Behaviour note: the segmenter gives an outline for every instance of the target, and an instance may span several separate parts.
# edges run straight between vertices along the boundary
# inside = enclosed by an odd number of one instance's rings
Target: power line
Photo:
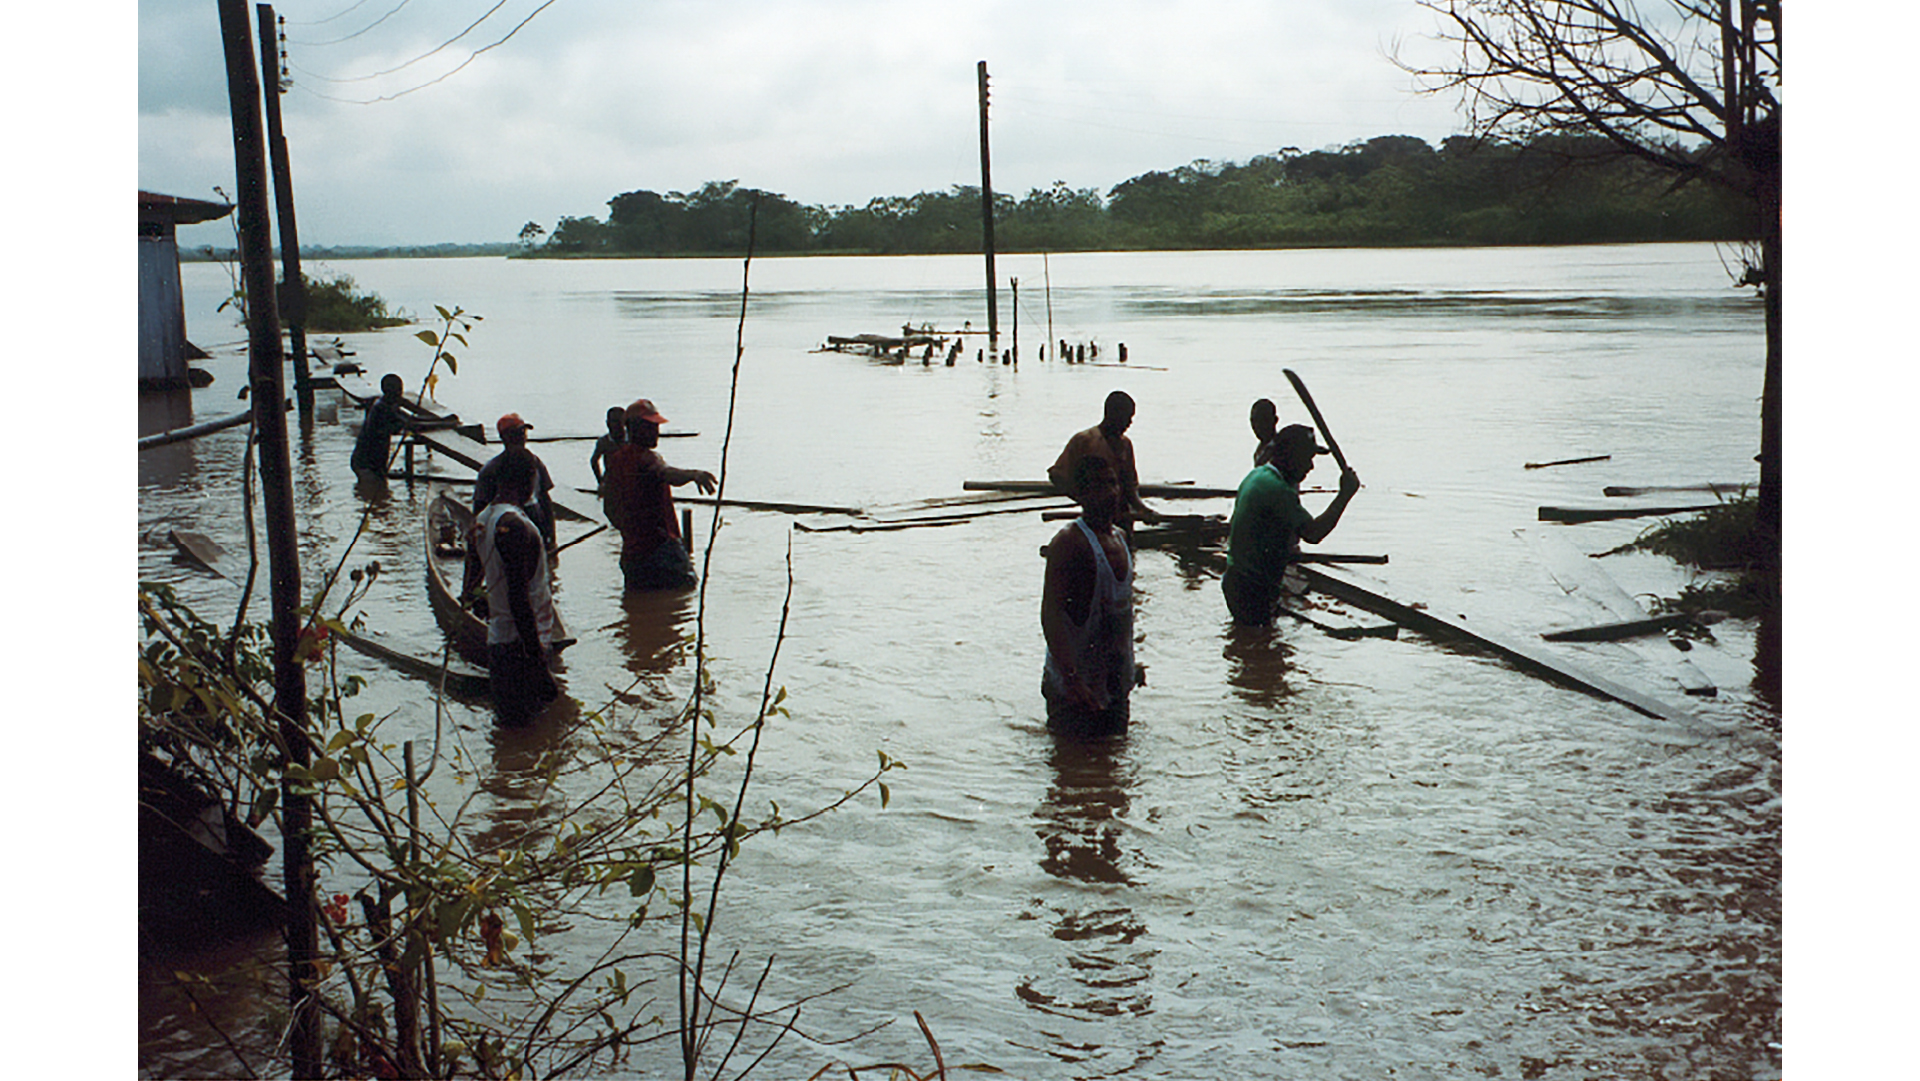
[[[368,0],[356,0],[351,5],[331,16],[322,19],[297,22],[290,25],[313,26],[321,25],[349,14],[364,4]]]
[[[407,5],[412,0],[400,0],[399,4],[362,29],[331,41],[319,42],[307,42],[303,41],[293,43],[304,46],[322,47],[340,44],[354,39],[378,26],[391,16],[397,13]],[[356,8],[365,0],[359,0],[352,6]],[[354,8],[348,8],[349,13]]]
[[[300,87],[303,91],[325,100],[351,104],[368,105],[393,100],[439,83],[459,72],[483,54],[505,43],[535,18],[559,0],[545,0],[540,5],[500,38],[470,53],[467,58],[450,70],[434,78],[401,91],[364,100],[339,97]],[[391,74],[452,44],[505,4],[505,0],[500,2],[454,38],[426,54],[382,74]],[[367,77],[330,81],[361,81]]]

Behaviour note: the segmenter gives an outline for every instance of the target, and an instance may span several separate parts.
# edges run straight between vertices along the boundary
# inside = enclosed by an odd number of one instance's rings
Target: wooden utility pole
[[[1043,268],[1048,326],[1048,334],[1047,343],[1055,343],[1053,317],[1051,302],[1050,279],[1050,265],[1047,253],[1043,253]],[[1041,359],[1045,361],[1045,347],[1042,348]]]
[[[275,676],[274,706],[286,768],[281,795],[283,871],[287,908],[285,935],[290,981],[288,1044],[295,1078],[321,1077],[317,957],[317,914],[314,903],[314,868],[309,843],[312,820],[311,798],[300,794],[291,772],[310,763],[304,670],[294,653],[299,631],[300,579],[285,412],[284,368],[274,290],[261,101],[245,0],[218,0],[228,82],[236,165],[237,218],[244,285],[253,302],[248,305],[250,382],[269,558],[272,651]]]
[[[1019,356],[1018,323],[1018,278],[1010,278],[1010,283],[1012,295],[1012,345],[1011,354],[1012,364],[1017,367]]]
[[[295,372],[295,389],[303,425],[311,422],[315,397],[309,376],[305,329],[305,295],[295,217],[289,156],[281,122],[280,97],[282,92],[278,24],[271,4],[256,4],[268,145],[274,182],[275,208],[280,237],[282,281],[277,297],[280,313],[286,320]]]
[[[998,332],[993,207],[994,200],[990,171],[988,111],[989,98],[987,65],[984,59],[977,64],[980,125],[980,156],[982,180],[983,243],[985,255],[986,290],[988,310],[989,354],[998,356],[997,337]]]

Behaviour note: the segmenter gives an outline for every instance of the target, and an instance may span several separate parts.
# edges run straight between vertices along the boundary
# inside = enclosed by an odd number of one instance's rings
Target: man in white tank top
[[[1082,515],[1060,531],[1047,547],[1040,620],[1047,647],[1042,683],[1050,728],[1062,735],[1097,738],[1125,733],[1129,722],[1129,695],[1139,680],[1133,654],[1132,558],[1124,534],[1114,524],[1122,503],[1120,482],[1109,461],[1091,454],[1077,461],[1073,477],[1074,498],[1082,505]]]
[[[488,644],[490,687],[501,724],[512,726],[527,724],[542,707],[560,694],[548,666],[548,649],[558,624],[552,599],[546,547],[540,532],[521,505],[531,495],[537,473],[534,457],[522,447],[511,447],[494,460],[496,485],[492,500],[478,515],[472,544],[483,568],[488,597]]]

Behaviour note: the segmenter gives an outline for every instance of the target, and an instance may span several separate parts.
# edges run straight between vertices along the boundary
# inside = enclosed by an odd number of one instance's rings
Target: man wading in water
[[[666,421],[650,400],[640,399],[625,409],[628,441],[611,454],[601,488],[604,509],[610,523],[621,533],[623,540],[620,561],[626,591],[687,588],[699,582],[681,536],[670,488],[693,482],[704,495],[714,492],[717,481],[710,471],[671,468],[657,452],[660,425]]]
[[[1229,529],[1228,566],[1221,579],[1223,595],[1235,623],[1262,627],[1272,622],[1286,565],[1297,554],[1299,542],[1318,543],[1334,529],[1361,482],[1351,469],[1341,472],[1338,495],[1318,518],[1306,512],[1300,501],[1299,485],[1313,467],[1313,457],[1328,452],[1316,444],[1312,429],[1296,424],[1281,429],[1269,443],[1269,460],[1255,467],[1239,485]]]
[[[1047,471],[1048,478],[1060,491],[1072,495],[1077,462],[1088,456],[1104,458],[1112,468],[1120,489],[1120,510],[1116,520],[1126,523],[1136,520],[1152,523],[1160,520],[1160,515],[1145,504],[1138,494],[1138,478],[1133,446],[1125,434],[1135,415],[1135,402],[1126,392],[1117,390],[1110,393],[1105,401],[1103,419],[1100,424],[1072,436],[1055,463]]]
[[[1124,535],[1113,525],[1121,505],[1120,485],[1108,460],[1091,454],[1078,461],[1073,476],[1073,496],[1082,506],[1082,515],[1062,529],[1047,546],[1040,620],[1047,648],[1041,690],[1047,705],[1049,727],[1057,734],[1085,738],[1124,734],[1129,724],[1131,688],[1144,681],[1133,656],[1132,558]]]
[[[526,725],[540,708],[560,695],[550,671],[547,658],[558,621],[550,590],[550,575],[544,541],[523,506],[532,494],[537,474],[534,456],[522,447],[513,447],[493,460],[495,484],[494,498],[477,516],[471,545],[483,570],[488,602],[488,650],[491,691],[501,724],[511,726]]]

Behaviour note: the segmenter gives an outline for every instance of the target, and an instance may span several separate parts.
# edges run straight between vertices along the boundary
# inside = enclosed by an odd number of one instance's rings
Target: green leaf
[[[890,790],[887,784],[880,782],[878,787],[881,797],[882,809],[886,809],[890,801]]]
[[[451,373],[457,374],[457,366],[454,355],[450,353],[443,353],[441,358],[446,364]]]
[[[535,937],[535,921],[533,913],[530,907],[524,903],[516,902],[511,906],[520,927],[524,941],[531,944]]]
[[[310,766],[309,774],[314,781],[321,782],[337,780],[340,776],[340,769],[338,763],[329,758],[322,757],[314,761]]]
[[[649,895],[655,886],[655,874],[651,864],[642,863],[634,871],[628,879],[630,894],[636,898],[643,898]]]
[[[433,331],[427,330],[417,331],[415,337],[427,344],[433,346],[438,347],[440,343],[439,337]]]
[[[454,319],[454,314],[444,307],[440,305],[436,304],[435,309],[439,316],[444,320],[450,321]]]

